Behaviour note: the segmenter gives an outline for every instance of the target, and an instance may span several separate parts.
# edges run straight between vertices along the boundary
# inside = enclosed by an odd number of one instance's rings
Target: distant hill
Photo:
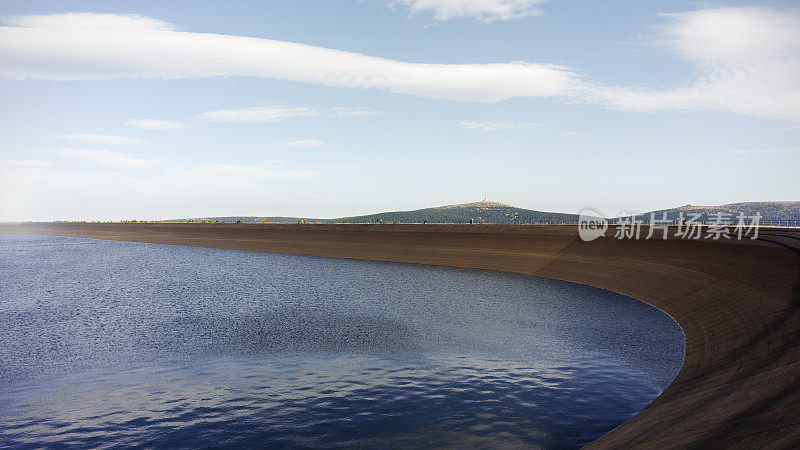
[[[452,205],[408,211],[397,211],[341,218],[335,220],[342,222],[360,222],[369,223],[381,220],[385,223],[397,222],[402,223],[421,223],[425,221],[432,223],[467,223],[471,220],[476,223],[496,223],[501,224],[524,223],[577,223],[578,215],[524,209],[501,203],[485,201]]]
[[[744,202],[713,206],[707,206],[687,205],[675,208],[647,212],[636,216],[636,220],[640,220],[646,223],[650,221],[652,212],[657,220],[661,220],[665,212],[668,220],[677,221],[682,213],[685,219],[691,214],[699,214],[698,221],[705,222],[715,220],[709,216],[718,213],[730,215],[733,221],[740,213],[746,216],[753,216],[758,213],[762,216],[761,225],[775,225],[782,224],[795,226],[800,224],[800,202]]]
[[[227,222],[258,223],[263,222],[296,223],[304,220],[310,223],[375,223],[380,220],[384,223],[422,223],[426,221],[430,223],[469,223],[470,219],[475,223],[517,224],[522,223],[577,223],[578,215],[572,214],[539,211],[524,209],[501,203],[488,201],[452,205],[408,211],[396,211],[356,216],[327,219],[292,217],[264,217],[244,216],[212,217],[174,220],[169,222]]]
[[[305,221],[309,223],[375,223],[380,220],[384,223],[421,223],[425,221],[429,223],[468,223],[471,219],[475,223],[515,224],[524,223],[575,224],[579,217],[575,214],[541,211],[518,208],[507,204],[485,201],[405,211],[396,211],[329,219],[275,216],[269,217],[241,216],[212,217],[172,220],[166,222],[191,222],[294,223]],[[750,216],[761,213],[763,225],[777,224],[800,225],[800,202],[749,202],[714,206],[699,206],[687,205],[675,208],[647,212],[636,216],[636,219],[646,223],[650,221],[650,213],[655,213],[657,219],[661,220],[665,212],[669,221],[677,221],[682,212],[687,219],[692,214],[700,214],[698,220],[708,222],[711,214],[719,213],[728,214],[734,219],[740,213]]]

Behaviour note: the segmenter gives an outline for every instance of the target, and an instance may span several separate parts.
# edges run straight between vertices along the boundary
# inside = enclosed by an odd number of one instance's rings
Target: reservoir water
[[[416,265],[59,237],[0,234],[0,447],[84,447],[107,446],[170,447],[298,447],[507,446],[582,447],[620,424],[655,399],[677,374],[683,362],[685,342],[681,329],[669,315],[638,300],[597,288],[555,280],[506,273]]]

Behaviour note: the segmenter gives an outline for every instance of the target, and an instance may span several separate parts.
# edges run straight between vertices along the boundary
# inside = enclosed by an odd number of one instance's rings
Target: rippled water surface
[[[678,325],[664,312],[628,297],[595,288],[553,280],[495,272],[314,257],[56,237],[0,234],[0,446],[294,447],[493,446],[579,447],[617,426],[652,401],[677,374],[684,355],[684,337]]]

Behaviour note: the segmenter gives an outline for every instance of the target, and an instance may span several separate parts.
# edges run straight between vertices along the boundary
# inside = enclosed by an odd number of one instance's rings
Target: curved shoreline
[[[0,224],[0,232],[41,234],[339,257],[429,264],[506,271],[554,278],[595,286],[638,299],[664,311],[680,324],[686,337],[686,353],[683,368],[667,389],[642,411],[591,445],[596,447],[641,446],[772,446],[789,447],[800,443],[800,418],[795,414],[800,401],[800,233],[783,230],[763,230],[759,241],[620,240],[609,238],[583,243],[572,226],[435,225],[150,224]]]

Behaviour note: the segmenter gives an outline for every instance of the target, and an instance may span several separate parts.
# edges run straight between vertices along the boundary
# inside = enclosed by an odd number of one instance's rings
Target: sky
[[[275,216],[336,217],[477,201],[484,198],[530,209],[575,213],[588,206],[608,215],[680,206],[800,199],[800,10],[789,1],[659,2],[540,0],[396,0],[188,1],[5,1],[0,11],[0,221],[161,219],[218,216]]]

